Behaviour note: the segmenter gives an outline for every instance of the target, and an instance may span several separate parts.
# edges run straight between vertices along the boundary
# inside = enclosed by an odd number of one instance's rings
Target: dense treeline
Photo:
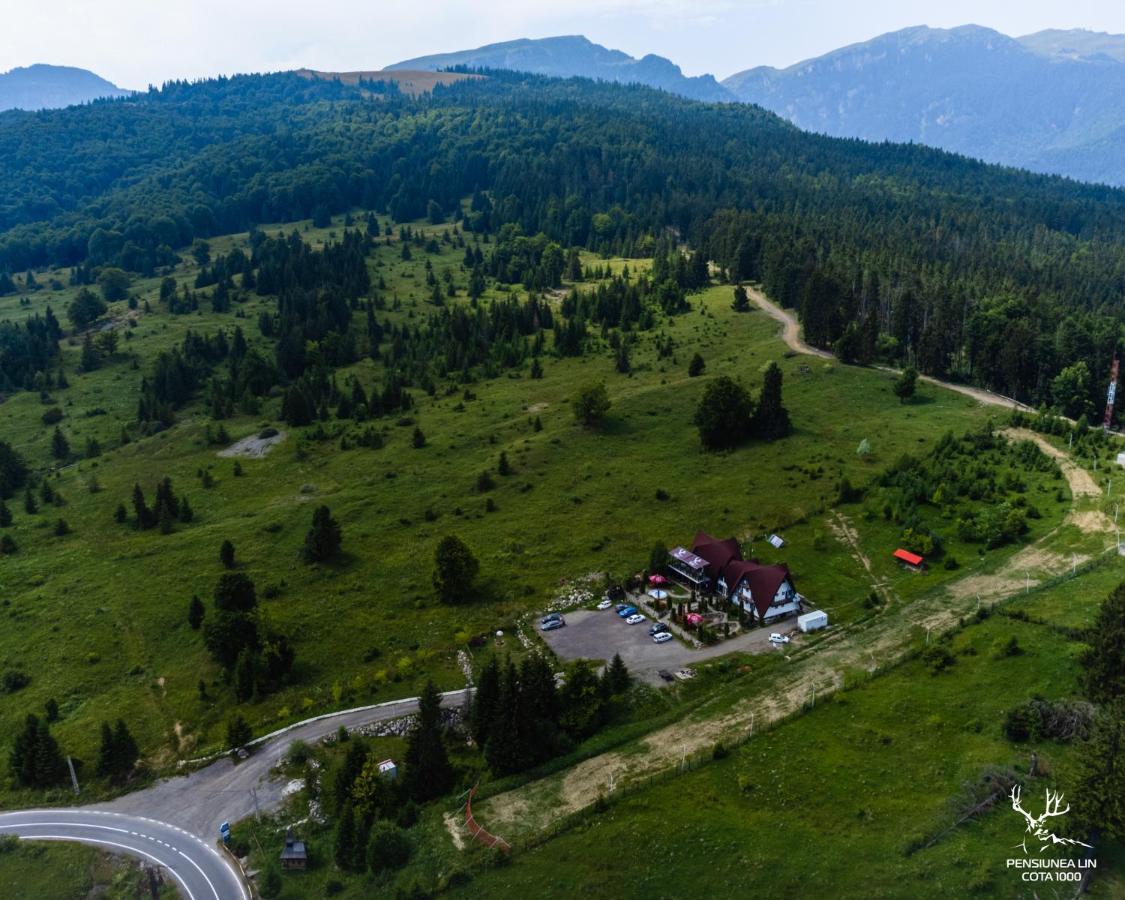
[[[1120,289],[1125,280],[1125,192],[991,167],[922,147],[845,141],[804,134],[755,107],[700,105],[641,88],[490,73],[489,79],[457,84],[416,99],[390,92],[375,103],[346,86],[281,74],[172,85],[138,98],[49,113],[5,114],[0,132],[0,176],[15,187],[0,209],[0,270],[19,271],[46,263],[112,265],[147,272],[196,238],[251,228],[260,222],[324,216],[357,206],[388,213],[397,220],[460,216],[460,198],[473,196],[464,224],[470,232],[520,227],[489,259],[473,260],[473,270],[539,290],[555,285],[571,264],[564,246],[648,256],[667,233],[702,251],[690,260],[689,277],[712,261],[731,278],[761,280],[772,295],[800,310],[809,340],[855,361],[897,360],[1037,401],[1075,404],[1073,371],[1056,390],[1055,380],[1072,364],[1086,366],[1081,406],[1095,404],[1120,332]],[[302,291],[285,306],[307,324],[315,305]],[[316,318],[331,332],[335,299],[316,299]],[[282,367],[294,378],[300,362]]]
[[[58,342],[62,335],[62,328],[49,306],[43,316],[35,315],[29,318],[20,326],[7,320],[0,322],[0,394],[12,392],[18,389],[29,390],[38,387],[35,376],[47,372],[59,362]]]

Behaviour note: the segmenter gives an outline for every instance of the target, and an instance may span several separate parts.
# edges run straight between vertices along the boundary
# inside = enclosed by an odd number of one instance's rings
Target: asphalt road
[[[270,777],[270,770],[279,764],[291,744],[298,740],[312,743],[336,732],[341,725],[350,729],[407,715],[416,711],[416,698],[408,698],[375,707],[334,714],[270,737],[253,747],[250,758],[236,762],[226,756],[190,774],[162,779],[150,787],[88,808],[139,816],[157,816],[209,842],[217,839],[219,825],[224,822],[235,822],[255,813],[257,807],[266,812],[280,806],[285,780]],[[455,705],[463,701],[465,690],[443,693],[443,706]]]
[[[109,852],[127,853],[163,867],[177,883],[186,900],[248,900],[249,896],[240,877],[213,846],[173,825],[147,818],[129,817],[107,812],[78,809],[43,809],[0,814],[0,835],[17,834],[21,839],[72,841],[90,845]]]
[[[226,756],[190,774],[163,779],[149,787],[109,801],[76,808],[0,813],[0,835],[15,834],[24,839],[77,841],[109,851],[128,853],[169,870],[188,900],[248,900],[249,896],[235,867],[215,848],[220,824],[246,818],[258,809],[267,813],[281,804],[284,779],[270,778],[270,771],[279,763],[294,740],[313,742],[336,732],[342,725],[350,729],[405,716],[417,710],[417,698],[408,698],[376,706],[332,714],[260,739],[249,758],[236,763]],[[452,706],[465,701],[465,689],[443,693],[443,706]]]

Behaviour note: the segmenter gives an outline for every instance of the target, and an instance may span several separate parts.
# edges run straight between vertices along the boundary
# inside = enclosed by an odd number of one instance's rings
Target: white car
[[[669,641],[673,639],[673,635],[669,632],[661,632],[654,635],[653,638],[654,643],[661,644]]]
[[[771,633],[769,637],[769,642],[780,644],[788,644],[790,640],[789,636],[778,633]]]
[[[636,613],[626,618],[626,624],[633,625],[639,624],[647,620],[644,616],[638,613]]]
[[[606,598],[599,602],[596,608],[599,610],[605,610],[610,608],[614,604],[610,599]]]

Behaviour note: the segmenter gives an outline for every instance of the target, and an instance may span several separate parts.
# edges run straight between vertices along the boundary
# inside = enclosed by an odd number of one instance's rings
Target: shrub
[[[409,860],[412,850],[410,839],[405,830],[389,822],[379,821],[372,828],[367,849],[367,865],[374,874],[402,867]]]
[[[29,684],[31,679],[27,674],[20,670],[6,670],[0,678],[0,692],[7,694],[12,694],[24,688]]]

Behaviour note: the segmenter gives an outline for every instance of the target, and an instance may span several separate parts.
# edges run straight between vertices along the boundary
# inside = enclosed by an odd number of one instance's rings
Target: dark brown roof
[[[740,582],[745,579],[749,587],[754,604],[760,616],[764,616],[782,583],[790,574],[786,565],[782,564],[762,566],[755,562],[738,560],[730,562],[725,568],[723,575],[728,591],[732,594]]]
[[[721,574],[732,560],[741,560],[742,556],[740,548],[736,539],[732,537],[725,540],[719,540],[702,531],[696,534],[693,545],[693,552],[708,562],[707,573],[710,578],[714,580]]]

